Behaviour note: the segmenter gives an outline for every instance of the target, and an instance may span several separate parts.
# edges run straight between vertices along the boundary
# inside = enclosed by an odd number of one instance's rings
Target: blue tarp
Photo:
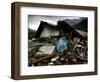
[[[57,48],[58,52],[64,53],[62,52],[65,50],[67,50],[67,43],[68,43],[67,39],[63,36],[62,38],[61,36],[58,40],[57,44]]]

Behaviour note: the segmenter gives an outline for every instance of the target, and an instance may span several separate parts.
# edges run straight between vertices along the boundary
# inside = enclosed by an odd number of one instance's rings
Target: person
[[[66,50],[67,50],[67,46],[68,42],[65,36],[61,36],[58,40],[57,45],[57,51],[62,54],[63,54],[63,51]]]

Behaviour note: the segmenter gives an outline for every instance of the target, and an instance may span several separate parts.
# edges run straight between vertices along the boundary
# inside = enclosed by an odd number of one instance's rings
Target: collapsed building
[[[65,64],[63,65],[78,64],[82,64],[87,63],[87,32],[83,31],[79,29],[76,29],[77,26],[77,28],[81,26],[81,24],[86,27],[87,20],[82,20],[82,21],[76,24],[76,27],[75,25],[71,26],[68,22],[64,21],[58,21],[57,25],[55,25],[42,21],[41,22],[38,29],[35,34],[35,37],[33,39],[33,46],[34,46],[30,52],[28,53],[35,55],[31,57],[31,61],[28,62],[32,64],[28,64],[31,66],[31,65],[38,66],[47,65],[45,66],[50,65],[61,65]]]

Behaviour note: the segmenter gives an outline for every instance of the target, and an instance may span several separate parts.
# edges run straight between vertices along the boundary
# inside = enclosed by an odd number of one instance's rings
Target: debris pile
[[[54,26],[45,22],[42,21],[34,37],[28,40],[28,65],[31,66],[47,66],[60,65],[64,65],[81,64],[87,64],[88,62],[88,56],[87,52],[88,54],[87,41],[87,32],[86,32],[79,30],[75,29],[66,23],[64,22],[59,22],[58,25]],[[42,37],[44,36],[46,35],[46,37]]]

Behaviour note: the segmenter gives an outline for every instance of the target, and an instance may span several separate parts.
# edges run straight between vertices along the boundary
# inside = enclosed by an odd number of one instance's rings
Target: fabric
[[[66,38],[64,37],[60,37],[57,43],[57,48],[58,52],[64,53],[62,52],[65,50],[67,50],[67,43],[68,43]]]

